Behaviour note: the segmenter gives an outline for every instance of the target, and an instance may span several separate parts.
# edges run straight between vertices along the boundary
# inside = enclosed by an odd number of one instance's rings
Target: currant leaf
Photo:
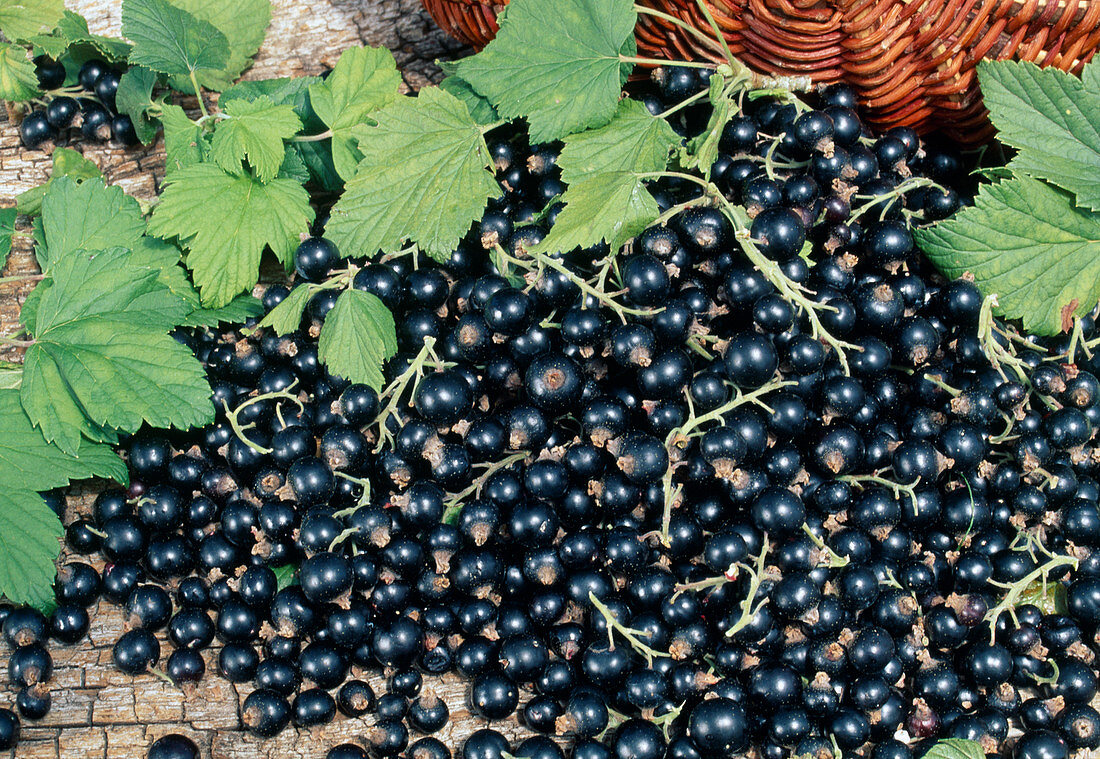
[[[265,184],[250,174],[234,176],[211,164],[195,164],[178,169],[166,178],[164,191],[150,221],[149,233],[163,238],[178,237],[186,251],[186,263],[201,294],[204,307],[215,308],[226,306],[238,294],[251,289],[257,282],[262,253],[268,246],[284,265],[289,265],[301,234],[306,233],[314,215],[307,192],[301,185],[291,180],[277,178]]]
[[[271,17],[271,5],[269,0],[235,0],[229,3],[222,0],[173,0],[174,4],[194,15],[198,19],[212,24],[228,40],[228,57],[226,63],[218,70],[206,70],[197,77],[202,86],[219,92],[229,88],[248,66],[263,42]],[[189,81],[184,88],[190,92]]]
[[[200,308],[192,311],[185,318],[182,324],[189,327],[215,327],[221,324],[240,324],[263,313],[262,303],[256,298],[250,294],[242,294],[237,296],[228,304],[222,307],[213,309]]]
[[[129,116],[139,140],[144,144],[149,144],[156,135],[156,124],[149,114],[149,110],[155,108],[156,104],[152,100],[152,92],[158,78],[156,72],[142,66],[132,66],[121,75],[116,94],[116,105],[119,113]]]
[[[628,0],[514,0],[501,16],[499,33],[480,53],[450,65],[446,70],[459,76],[494,105],[504,118],[527,118],[532,142],[546,142],[610,122],[615,113],[623,81],[620,53],[632,39],[637,14]]]
[[[13,389],[0,390],[0,426],[6,431],[0,439],[0,490],[23,489],[40,491],[67,485],[71,482],[96,476],[108,478],[123,484],[128,484],[128,472],[125,462],[107,445],[81,440],[74,455],[68,455],[44,439],[40,431],[34,428],[21,405],[18,391]]]
[[[534,250],[545,252],[567,252],[577,248],[586,248],[605,241],[613,253],[654,221],[659,214],[657,203],[638,177],[631,172],[604,172],[572,183],[563,196],[565,205],[546,237]]]
[[[332,130],[332,151],[335,168],[344,180],[350,179],[361,156],[355,146],[355,140],[351,132],[352,128],[367,121],[368,114],[392,103],[397,96],[401,80],[392,54],[383,47],[353,47],[344,51],[328,77],[310,87],[309,92],[312,107],[325,126]]]
[[[89,46],[94,49],[95,54],[103,57],[112,62],[125,61],[132,49],[130,45],[123,40],[90,33],[86,19],[78,13],[66,10],[57,25],[57,33],[68,42],[68,47],[77,46]]]
[[[0,99],[15,102],[22,102],[34,98],[40,92],[34,66],[28,58],[26,49],[13,44],[0,43]]]
[[[49,508],[44,500],[33,491],[19,489],[2,489],[0,493],[0,594],[15,604],[27,604],[40,609],[47,609],[53,602],[52,585],[56,571],[55,564],[60,551],[63,528],[59,519]]]
[[[277,105],[264,95],[252,100],[234,100],[224,105],[224,113],[229,117],[219,122],[215,131],[211,146],[211,155],[218,164],[229,173],[243,174],[242,161],[246,159],[261,181],[267,182],[274,178],[283,162],[285,151],[283,140],[293,136],[301,129],[301,122],[290,105]]]
[[[1100,299],[1100,217],[1076,206],[1070,193],[1036,179],[1021,177],[982,187],[973,206],[932,228],[915,231],[915,239],[932,261],[950,279],[970,272],[983,295],[997,295],[997,314],[1021,319],[1026,330],[1051,336],[1072,326],[1072,317],[1090,311]]]
[[[985,752],[981,744],[976,741],[965,739],[950,738],[937,741],[925,754],[926,759],[983,759]]]
[[[380,299],[371,293],[349,288],[341,293],[325,320],[318,339],[318,356],[332,374],[342,377],[354,383],[365,383],[380,392],[384,384],[382,365],[397,352],[396,330],[393,316]]]
[[[201,20],[187,11],[164,0],[124,0],[121,13],[122,33],[134,43],[129,59],[132,64],[140,64],[158,72],[186,77],[201,71],[218,71],[227,65],[229,54],[229,43],[224,34],[209,22]]]
[[[679,142],[679,138],[666,121],[652,116],[641,102],[625,99],[618,105],[615,118],[603,127],[569,136],[565,141],[558,161],[564,182],[571,184],[585,179],[596,173],[617,172],[645,173],[663,171],[667,166],[670,150]]]
[[[311,297],[321,288],[317,285],[303,283],[293,288],[290,293],[263,318],[256,328],[271,327],[277,335],[282,336],[298,330],[301,324],[303,313]]]
[[[32,333],[34,340],[25,355],[25,375],[20,395],[25,409],[46,438],[73,455],[79,441],[71,429],[61,430],[58,415],[44,413],[43,409],[56,403],[71,416],[71,406],[77,406],[93,424],[133,432],[145,422],[157,427],[187,428],[209,422],[214,413],[203,369],[188,349],[167,333],[189,313],[189,306],[160,282],[158,271],[130,264],[130,252],[122,247],[103,251],[75,253],[53,260],[39,289],[44,289],[35,306]],[[49,398],[61,379],[68,398]]]
[[[27,39],[35,35],[52,30],[58,23],[64,12],[64,0],[0,0],[0,30],[7,39],[14,41]]]
[[[445,260],[489,199],[501,192],[489,168],[490,159],[481,129],[462,102],[436,87],[422,89],[416,98],[402,98],[373,115],[378,124],[354,129],[363,158],[355,175],[332,210],[326,232],[342,251],[372,256],[377,250],[394,251],[408,238],[435,259]]]
[[[201,163],[209,156],[210,150],[209,139],[202,129],[189,118],[180,106],[165,103],[162,107],[161,122],[163,127],[166,158],[166,178],[171,176],[173,172],[183,167]]]
[[[465,103],[475,121],[481,124],[491,124],[499,121],[500,117],[496,110],[488,100],[479,94],[464,80],[457,76],[452,75],[446,77],[440,82],[439,87],[453,95]]]
[[[1100,209],[1100,90],[1087,88],[1080,78],[1053,68],[1042,69],[1031,63],[1008,61],[988,61],[979,65],[979,74],[984,100],[1001,141],[1020,150],[1010,163],[1010,168],[1053,183],[1076,195],[1078,204],[1095,211]]]
[[[12,239],[15,229],[15,224],[17,213],[16,208],[5,208],[0,210],[0,270],[4,269],[12,244]]]
[[[138,203],[118,186],[107,186],[101,178],[88,179],[79,183],[70,177],[62,176],[52,181],[42,203],[43,230],[46,243],[44,257],[45,266],[77,250],[100,250],[116,247],[130,248],[145,231],[145,221]]]

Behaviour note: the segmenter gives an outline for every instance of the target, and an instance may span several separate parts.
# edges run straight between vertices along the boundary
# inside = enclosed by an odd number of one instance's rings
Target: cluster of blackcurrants
[[[711,177],[745,211],[770,275],[749,263],[728,217],[679,178],[655,180],[652,189],[669,221],[641,234],[615,259],[599,248],[556,257],[530,252],[556,218],[561,183],[555,146],[528,145],[522,133],[494,134],[490,147],[503,193],[444,265],[408,252],[373,262],[353,259],[352,286],[378,296],[395,315],[400,349],[381,393],[334,377],[318,362],[316,336],[339,291],[323,287],[311,299],[299,331],[281,338],[266,330],[180,334],[207,368],[220,416],[201,432],[139,435],[129,443],[131,489],[105,492],[66,531],[72,552],[106,558],[104,573],[73,560],[58,572],[58,610],[49,619],[24,608],[2,612],[19,712],[32,721],[49,709],[47,638],[73,642],[88,628],[87,607],[101,597],[126,607],[130,626],[113,648],[116,666],[135,675],[157,666],[177,684],[200,680],[213,653],[219,675],[254,687],[241,706],[242,726],[259,737],[345,718],[369,718],[365,744],[335,746],[328,758],[397,757],[448,759],[453,749],[434,736],[450,713],[425,680],[452,671],[469,680],[468,708],[488,723],[516,716],[531,736],[514,745],[489,723],[453,747],[463,759],[718,759],[751,750],[762,759],[849,754],[872,759],[912,759],[942,737],[972,739],[989,755],[1053,759],[1100,746],[1100,716],[1094,708],[1100,603],[1100,458],[1093,437],[1100,418],[1100,362],[1094,318],[1083,319],[1077,336],[1037,342],[990,318],[971,282],[944,282],[914,250],[910,226],[957,210],[964,165],[902,127],[873,138],[859,121],[850,89],[831,87],[814,110],[771,99],[751,100],[726,129]],[[332,244],[319,236],[304,241],[295,256],[299,279],[320,283],[345,264]],[[653,111],[669,108],[704,84],[692,71],[669,69],[643,97]],[[174,735],[150,757],[191,759],[195,745]],[[706,105],[673,114],[685,136],[706,124]],[[0,747],[14,743],[19,719],[0,709]],[[352,670],[382,670],[387,690],[380,696]],[[270,311],[290,293],[272,285],[263,298]],[[173,648],[161,666],[164,635]]]
[[[121,146],[133,146],[139,142],[129,115],[117,112],[115,100],[121,74],[116,68],[99,59],[88,60],[79,68],[76,86],[65,87],[66,69],[62,63],[41,56],[35,59],[35,71],[40,87],[45,91],[47,100],[24,116],[19,126],[19,134],[23,146],[30,149],[39,149],[65,139],[72,133],[79,132],[83,140],[90,143],[104,143],[111,141]]]

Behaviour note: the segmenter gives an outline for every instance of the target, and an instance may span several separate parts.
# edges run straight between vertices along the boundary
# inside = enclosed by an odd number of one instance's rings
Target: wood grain
[[[218,647],[206,651],[208,674],[198,686],[182,690],[149,673],[135,678],[117,672],[111,662],[111,647],[126,626],[122,610],[102,600],[93,611],[90,636],[75,647],[51,645],[55,663],[51,713],[39,723],[24,722],[22,741],[12,755],[20,759],[138,759],[145,756],[149,745],[158,737],[173,732],[188,734],[201,746],[203,756],[215,759],[319,758],[337,743],[348,741],[364,744],[373,718],[350,719],[341,717],[328,726],[306,730],[291,727],[275,738],[261,741],[240,730],[239,706],[252,687],[232,684],[216,675]],[[385,45],[395,54],[407,86],[413,89],[439,78],[435,59],[453,57],[463,50],[436,27],[416,0],[273,0],[273,18],[264,44],[245,79],[315,74],[334,64],[342,50],[356,44]],[[154,198],[164,171],[163,146],[159,144],[127,151],[106,146],[72,145],[99,166],[110,183],[118,184],[138,199]],[[51,163],[47,152],[25,150],[19,143],[16,126],[0,112],[0,206],[12,206],[16,195],[47,180]],[[466,735],[487,723],[470,715],[465,705],[467,684],[456,676],[425,680],[449,705],[453,720],[436,736],[457,751]],[[119,0],[69,0],[69,7],[87,16],[93,32],[119,35]],[[11,335],[18,329],[18,309],[35,282],[0,282],[0,335]],[[17,238],[3,275],[34,275],[38,271],[27,238]],[[88,510],[94,491],[87,488],[71,498],[66,523]],[[382,672],[357,672],[381,694],[385,687]],[[493,725],[514,738],[523,731],[514,721]],[[0,691],[0,706],[11,706],[16,694],[9,686]],[[173,649],[161,633],[161,666]],[[0,359],[18,360],[18,350],[0,349]],[[9,652],[0,642],[0,662],[6,661]]]

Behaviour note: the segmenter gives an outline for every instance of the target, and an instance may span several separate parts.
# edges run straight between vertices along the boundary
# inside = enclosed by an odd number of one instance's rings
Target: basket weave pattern
[[[964,142],[977,143],[993,134],[978,92],[976,65],[983,58],[1024,60],[1076,72],[1095,55],[1100,44],[1100,0],[704,0],[734,55],[758,72],[776,75],[808,75],[818,83],[846,81],[857,87],[870,122],[879,127],[906,125],[923,132],[939,129]],[[668,21],[640,13],[636,34],[640,54],[657,58],[723,60],[718,42],[707,42]],[[479,49],[497,32],[495,17],[502,5],[474,0],[423,0],[427,9],[446,32]],[[639,0],[642,4],[679,18],[708,35],[711,28],[694,0]]]

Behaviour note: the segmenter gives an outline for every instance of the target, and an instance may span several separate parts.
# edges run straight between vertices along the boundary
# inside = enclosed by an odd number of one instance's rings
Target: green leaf
[[[182,300],[192,312],[200,308],[200,298],[190,282],[180,260],[181,252],[175,245],[157,238],[144,236],[135,241],[130,252],[129,261],[131,265],[155,270],[159,272],[157,280],[171,292]]]
[[[951,738],[937,741],[924,755],[924,759],[985,759],[985,753],[980,743],[972,740]]]
[[[277,579],[277,590],[282,590],[293,585],[297,584],[297,576],[298,564],[287,564],[273,568]]]
[[[59,147],[53,151],[51,178],[45,183],[24,192],[16,197],[16,208],[19,213],[34,216],[40,213],[43,199],[55,179],[62,176],[67,176],[79,182],[84,180],[103,176],[96,164],[85,158],[78,152],[69,148]]]
[[[49,32],[57,25],[64,11],[64,0],[0,0],[0,31],[9,41],[23,40],[40,33]]]
[[[226,171],[235,174],[243,173],[242,160],[246,159],[262,182],[266,182],[274,178],[282,163],[285,155],[283,140],[293,136],[301,129],[301,123],[291,106],[274,104],[267,96],[260,96],[253,100],[233,100],[224,106],[224,113],[229,117],[219,122],[214,134],[212,144],[212,157]]]
[[[187,348],[169,336],[168,331],[185,318],[189,307],[159,282],[159,271],[130,265],[128,249],[115,249],[69,255],[52,261],[43,284],[49,283],[36,305],[33,330],[34,344],[27,350],[21,397],[25,410],[46,438],[72,455],[79,441],[65,425],[75,405],[95,425],[133,432],[146,422],[153,426],[187,428],[209,422],[214,417],[210,393],[202,367]],[[70,398],[51,397],[61,388],[66,388]],[[59,404],[64,419],[46,409]]]
[[[288,144],[285,149],[282,162],[278,170],[277,176],[295,181],[300,184],[305,184],[310,181],[312,176],[302,157],[302,154],[297,150],[293,144]]]
[[[353,47],[344,51],[327,79],[310,86],[310,101],[314,110],[325,126],[333,132],[332,149],[334,164],[339,175],[346,180],[352,177],[361,155],[356,149],[351,131],[354,126],[369,122],[367,115],[393,102],[397,96],[401,80],[392,54],[383,47]]]
[[[209,141],[202,129],[189,118],[180,106],[165,103],[162,107],[161,122],[163,127],[166,157],[166,178],[171,176],[173,172],[183,167],[201,163],[206,159],[210,151]]]
[[[12,239],[15,229],[15,224],[17,213],[16,208],[5,208],[0,210],[0,270],[3,270],[12,246]]]
[[[303,313],[311,298],[320,289],[318,285],[304,283],[296,286],[291,291],[278,305],[269,312],[257,326],[256,330],[270,326],[278,336],[282,336],[297,331],[301,324]]]
[[[1095,58],[1083,67],[1081,78],[1084,84],[1085,88],[1091,92],[1100,92],[1100,59]]]
[[[471,115],[476,122],[483,125],[491,124],[500,120],[499,114],[489,101],[478,93],[463,79],[454,75],[445,77],[440,83],[439,87],[453,95],[465,103]]]
[[[30,352],[25,360],[23,381],[20,387],[22,404],[27,414],[40,429],[44,437],[68,454],[73,455],[78,451],[83,437],[96,442],[117,443],[117,434],[89,421],[84,409],[73,394],[57,364],[49,360],[40,361],[36,352]],[[27,316],[25,306],[20,318]],[[26,392],[28,387],[34,388],[33,392]],[[42,288],[41,283],[32,294]]]
[[[563,196],[565,205],[547,236],[535,249],[544,252],[567,252],[577,248],[588,248],[603,241],[607,243],[613,254],[626,242],[642,231],[658,217],[659,210],[656,202],[639,178],[628,172],[603,172],[573,183]]]
[[[197,327],[214,327],[220,324],[240,324],[253,317],[258,316],[263,313],[263,307],[261,302],[250,294],[242,294],[237,296],[228,305],[215,309],[197,309],[188,314],[183,323],[184,326]]]
[[[461,101],[436,87],[423,88],[416,98],[402,98],[374,115],[377,126],[359,126],[355,131],[363,157],[355,177],[348,182],[343,195],[333,208],[326,232],[345,255],[373,255],[377,250],[394,251],[408,238],[436,259],[444,260],[483,210],[487,199],[500,193],[499,186],[489,169],[490,157],[480,128]]]
[[[0,362],[0,389],[17,389],[21,386],[23,373],[22,364],[8,366],[9,362]]]
[[[228,64],[229,43],[224,34],[211,24],[164,0],[123,0],[121,17],[123,34],[135,44],[129,59],[132,64],[140,64],[160,73],[188,76],[193,72],[219,70]]]
[[[218,29],[228,41],[229,48],[227,61],[220,69],[201,72],[197,77],[202,86],[219,92],[227,89],[251,63],[252,58],[260,48],[271,19],[271,6],[269,0],[234,0],[230,3],[223,0],[174,0],[175,4],[194,15],[198,19],[208,22]],[[186,90],[190,91],[189,81]]]
[[[1011,168],[1051,182],[1076,195],[1078,204],[1092,210],[1100,210],[1100,91],[1088,91],[1080,79],[1054,68],[1041,69],[1032,63],[1008,61],[987,61],[979,65],[979,77],[985,102],[1001,141],[1020,150],[1010,163]]]
[[[131,46],[123,40],[90,33],[86,19],[79,14],[66,10],[58,24],[57,32],[68,41],[70,47],[84,45],[90,46],[98,56],[104,57],[113,62],[126,60],[131,50]]]
[[[452,64],[446,70],[461,77],[493,104],[504,118],[527,118],[532,142],[545,142],[607,123],[614,116],[622,85],[620,52],[632,37],[637,14],[629,0],[513,0],[501,20],[499,33],[480,53]]]
[[[1067,590],[1065,585],[1060,582],[1038,579],[1026,587],[1020,594],[1015,608],[1029,604],[1038,608],[1046,615],[1067,613]]]
[[[302,142],[292,143],[288,148],[288,153],[292,151],[307,169],[309,176],[309,181],[320,190],[331,193],[339,193],[343,187],[343,181],[336,171],[332,154],[331,143],[322,142]]]
[[[142,66],[131,66],[120,78],[116,96],[116,103],[118,112],[129,116],[134,126],[137,136],[142,143],[149,144],[156,135],[156,125],[153,119],[148,115],[148,111],[156,106],[150,97],[158,78],[156,72]]]
[[[309,90],[312,85],[322,81],[320,77],[307,76],[305,77],[287,77],[253,81],[242,81],[225,90],[219,98],[219,106],[224,108],[234,100],[253,101],[265,96],[277,105],[290,105],[303,122],[311,110],[309,99]]]
[[[46,267],[76,250],[101,250],[114,247],[131,248],[145,230],[145,221],[138,203],[118,186],[107,186],[101,178],[88,179],[79,183],[66,175],[52,180],[42,203],[43,228],[46,244]]]
[[[318,339],[318,356],[332,374],[342,377],[354,383],[365,383],[380,392],[384,384],[383,364],[397,352],[396,330],[393,316],[378,297],[368,292],[348,288],[338,298],[326,318]]]
[[[683,167],[687,169],[699,169],[706,179],[710,179],[711,169],[718,157],[719,145],[723,131],[731,118],[738,110],[734,101],[724,95],[725,85],[723,77],[715,75],[710,80],[709,98],[713,109],[705,130],[688,142]]]
[[[597,173],[614,172],[648,173],[662,171],[667,168],[669,152],[680,139],[667,122],[651,115],[642,103],[627,99],[619,103],[615,118],[603,127],[573,135],[566,139],[559,158],[563,181],[570,185],[588,178]]]
[[[150,221],[149,233],[163,238],[178,237],[187,251],[186,263],[201,294],[204,306],[214,308],[225,306],[239,293],[250,290],[257,283],[262,252],[268,246],[285,266],[289,264],[301,234],[307,231],[313,216],[308,194],[302,186],[291,180],[277,178],[266,184],[249,175],[233,176],[211,164],[197,164],[178,169],[165,179],[165,189]]]
[[[0,99],[15,102],[27,101],[37,96],[40,92],[39,84],[35,72],[35,68],[27,56],[27,51],[23,48],[13,44],[0,43]]]
[[[939,269],[952,278],[970,272],[983,295],[996,295],[999,315],[1021,319],[1026,330],[1050,336],[1071,326],[1071,316],[1085,314],[1100,299],[1100,217],[1076,207],[1070,194],[1036,179],[1022,177],[984,187],[975,199],[975,205],[932,228],[916,231],[916,240]]]
[[[22,489],[40,491],[67,485],[71,482],[96,476],[108,478],[123,484],[128,484],[128,471],[126,465],[108,445],[81,440],[74,455],[68,455],[44,439],[40,431],[35,428],[21,406],[18,389],[0,389],[0,428],[4,429],[4,435],[0,437],[0,490]]]
[[[61,522],[39,495],[28,490],[16,490],[0,489],[0,594],[15,604],[28,604],[40,609],[48,608],[53,602],[52,584],[56,573],[55,564],[60,552],[63,529]]]

